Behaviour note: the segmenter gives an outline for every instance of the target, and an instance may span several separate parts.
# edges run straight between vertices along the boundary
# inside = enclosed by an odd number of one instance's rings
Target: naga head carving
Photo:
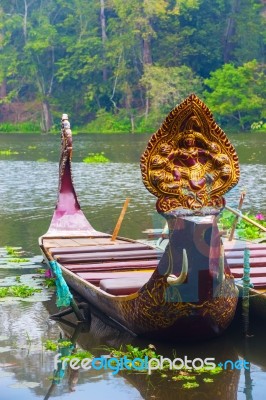
[[[238,159],[235,149],[221,128],[216,124],[210,111],[207,107],[196,95],[192,94],[180,104],[171,111],[157,132],[153,134],[141,158],[142,179],[147,189],[158,198],[156,206],[159,212],[167,212],[174,211],[182,214],[207,214],[218,213],[224,205],[224,200],[222,196],[238,182],[240,173]]]

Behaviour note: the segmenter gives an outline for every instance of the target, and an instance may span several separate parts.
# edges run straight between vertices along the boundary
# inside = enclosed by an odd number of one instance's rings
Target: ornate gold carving
[[[178,209],[186,213],[189,209],[194,213],[217,211],[223,207],[224,203],[222,196],[238,182],[240,174],[237,153],[223,131],[215,122],[209,109],[196,95],[192,94],[183,102],[171,111],[159,129],[151,138],[141,158],[142,179],[148,190],[158,198],[157,208],[160,213]]]

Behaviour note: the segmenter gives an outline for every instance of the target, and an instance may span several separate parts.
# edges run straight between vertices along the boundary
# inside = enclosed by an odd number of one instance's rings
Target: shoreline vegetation
[[[226,131],[244,132],[255,129],[266,131],[265,96],[266,91],[265,78],[265,35],[266,7],[265,0],[232,1],[224,0],[158,0],[148,1],[132,0],[128,2],[118,0],[110,1],[75,0],[47,2],[26,0],[12,2],[3,0],[0,7],[0,132],[34,132],[53,133],[57,129],[62,113],[68,113],[74,128],[81,133],[152,133],[157,130],[168,112],[194,92],[212,112],[217,123]]]
[[[114,134],[152,134],[159,128],[160,124],[154,124],[154,127],[150,124],[140,124],[133,133],[128,125],[124,124],[114,124],[113,128],[110,124],[105,125],[104,123],[99,124],[94,121],[86,126],[76,126],[72,132],[73,135],[78,134],[103,134],[107,135]],[[5,134],[9,135],[16,134],[29,134],[42,135],[47,134],[51,135],[56,134],[60,131],[60,126],[53,126],[49,132],[43,132],[39,124],[34,122],[24,122],[20,123],[0,123],[0,134]],[[266,123],[258,122],[259,123],[254,123],[250,130],[245,131],[246,134],[259,133],[266,134]],[[230,125],[225,128],[220,125],[221,128],[230,134],[239,133],[240,130],[235,127]]]

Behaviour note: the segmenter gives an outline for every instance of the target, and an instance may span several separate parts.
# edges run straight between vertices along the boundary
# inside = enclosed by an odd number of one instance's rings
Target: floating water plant
[[[9,297],[16,297],[25,298],[33,295],[34,293],[41,292],[41,289],[34,288],[26,285],[17,285],[19,286],[0,287],[0,298]]]
[[[104,156],[104,152],[100,152],[102,153],[89,153],[89,155],[83,159],[83,162],[86,163],[103,163],[110,162],[110,160],[106,157]]]
[[[10,149],[8,150],[0,150],[0,155],[8,156],[13,155],[15,155],[20,154],[16,151],[11,151]]]
[[[236,226],[236,234],[239,238],[248,239],[257,239],[261,238],[265,236],[259,228],[244,220],[240,218]],[[224,210],[221,214],[219,218],[219,224],[222,230],[230,230],[236,217],[230,211]],[[259,222],[262,226],[266,227],[266,220],[264,219],[264,215],[260,213],[256,215],[248,213],[243,213],[243,215],[256,222]]]

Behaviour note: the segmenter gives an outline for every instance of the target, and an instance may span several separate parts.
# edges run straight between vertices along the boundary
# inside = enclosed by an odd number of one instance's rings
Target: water
[[[61,332],[66,337],[73,336],[74,328],[50,320],[49,315],[54,311],[54,300],[18,301],[1,303],[0,327],[0,399],[40,399],[57,397],[82,400],[94,395],[99,399],[178,399],[241,400],[252,399],[261,400],[265,399],[266,355],[264,340],[265,325],[252,321],[250,330],[254,336],[248,340],[248,346],[242,338],[242,328],[239,318],[222,337],[205,343],[192,345],[155,343],[157,353],[171,358],[188,356],[192,359],[198,357],[215,357],[216,361],[246,359],[251,362],[251,371],[240,370],[228,371],[216,377],[213,383],[200,382],[200,387],[192,389],[182,389],[180,382],[174,381],[171,376],[132,374],[120,373],[114,376],[111,370],[80,371],[75,376],[66,374],[57,385],[52,384],[54,354],[43,350],[42,341],[49,338],[58,339]],[[112,232],[126,197],[131,199],[120,233],[123,237],[144,238],[143,231],[148,228],[163,226],[164,222],[155,212],[155,199],[144,187],[141,181],[139,158],[145,148],[149,135],[79,135],[74,137],[74,156],[73,169],[75,186],[82,208],[94,228],[101,231]],[[58,136],[0,135],[0,150],[9,150],[20,153],[7,156],[0,156],[0,246],[20,246],[31,255],[39,255],[38,239],[48,228],[56,200],[57,192],[58,162],[60,145]],[[237,135],[231,138],[239,155],[241,166],[241,179],[239,184],[227,197],[227,204],[236,207],[241,189],[246,188],[247,193],[243,209],[266,214],[266,177],[265,140],[262,134],[249,136]],[[104,351],[99,347],[106,345],[117,348],[124,343],[131,343],[142,348],[148,346],[149,342],[133,337],[107,325],[94,315],[89,326],[77,338],[78,345],[98,356]],[[111,162],[107,164],[83,164],[82,159],[90,153],[104,152]],[[3,269],[0,264],[0,278],[37,272],[33,269]],[[37,264],[42,260],[37,258],[32,261]]]

